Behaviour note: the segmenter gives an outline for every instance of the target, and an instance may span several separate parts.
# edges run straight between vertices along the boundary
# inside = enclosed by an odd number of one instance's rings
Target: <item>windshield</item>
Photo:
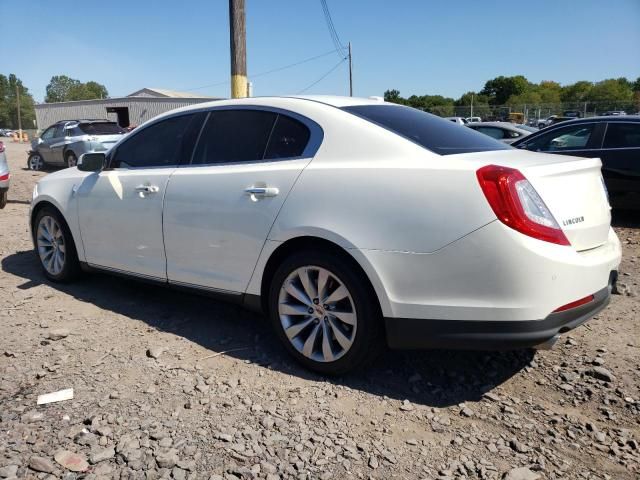
[[[410,107],[387,104],[385,105],[363,105],[344,107],[342,109],[383,127],[414,142],[435,153],[442,155],[510,149],[511,147],[490,137],[437,116]]]
[[[79,129],[86,134],[93,135],[107,135],[124,134],[125,130],[118,125],[117,123],[113,122],[95,122],[91,123],[82,123],[78,125]]]

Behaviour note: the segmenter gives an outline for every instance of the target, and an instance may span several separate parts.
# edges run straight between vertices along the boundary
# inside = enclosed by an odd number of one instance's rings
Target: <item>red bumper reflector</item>
[[[9,180],[10,176],[10,174],[6,174],[4,175],[0,175],[0,181],[4,181]]]
[[[594,295],[590,295],[588,296],[583,298],[572,302],[560,307],[553,311],[553,313],[558,312],[564,311],[581,306],[590,302],[594,300]]]

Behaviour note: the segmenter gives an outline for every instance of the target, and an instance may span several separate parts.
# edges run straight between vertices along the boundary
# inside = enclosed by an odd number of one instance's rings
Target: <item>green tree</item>
[[[512,95],[519,95],[523,93],[529,88],[530,84],[526,78],[521,75],[508,77],[500,76],[486,82],[484,88],[480,93],[489,97],[489,103],[493,105],[504,105]]]
[[[34,127],[35,112],[34,107],[35,103],[27,88],[23,85],[21,80],[14,74],[7,76],[0,74],[0,127],[15,129],[19,128],[18,121],[18,114],[16,92],[18,90],[20,97],[20,114],[23,129],[32,128]]]
[[[491,114],[491,109],[489,103],[489,97],[475,92],[467,92],[454,102],[456,115],[466,117],[471,116],[471,104],[473,100],[473,116],[478,116],[482,118],[485,118]]]
[[[76,79],[71,78],[65,75],[53,76],[46,88],[46,93],[45,102],[49,103],[82,100],[86,100],[104,98],[108,98],[108,92],[105,86],[93,81],[83,83]]]
[[[640,91],[640,77],[638,77],[632,85],[632,89],[635,93],[636,92]]]
[[[390,89],[392,90],[386,90],[384,93],[384,100],[388,102],[397,103],[402,103],[404,100],[400,95],[399,91],[395,89]]]
[[[578,81],[573,84],[562,87],[560,95],[562,102],[584,102],[586,101],[593,86],[593,83],[588,81]]]
[[[593,102],[593,108],[599,111],[626,108],[632,104],[633,100],[633,92],[630,84],[618,80],[620,79],[608,79],[595,83],[587,98],[589,102]]]

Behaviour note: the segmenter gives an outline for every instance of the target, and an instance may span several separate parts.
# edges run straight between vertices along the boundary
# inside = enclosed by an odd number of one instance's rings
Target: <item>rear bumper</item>
[[[517,321],[431,320],[408,318],[385,318],[387,341],[390,348],[399,349],[457,349],[480,350],[509,350],[533,347],[547,342],[560,334],[565,333],[581,325],[607,306],[609,302],[612,288],[617,278],[617,272],[611,272],[609,285],[594,294],[594,299],[587,304],[564,311],[552,313],[542,320]]]

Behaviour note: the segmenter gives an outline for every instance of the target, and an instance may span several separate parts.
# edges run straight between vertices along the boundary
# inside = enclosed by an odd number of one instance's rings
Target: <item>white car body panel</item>
[[[73,167],[40,180],[33,206],[47,200],[62,212],[72,231],[81,261],[177,283],[242,294],[261,295],[264,270],[273,253],[288,240],[304,237],[322,238],[341,247],[361,266],[376,293],[383,315],[388,318],[487,321],[530,321],[544,319],[558,307],[606,288],[620,261],[620,243],[610,227],[610,211],[600,174],[599,159],[574,159],[513,149],[440,156],[386,129],[335,107],[358,104],[382,104],[373,100],[332,97],[258,98],[212,102],[173,111],[196,111],[231,105],[251,105],[290,110],[315,122],[322,127],[324,139],[313,158],[221,165],[84,173]],[[544,200],[572,245],[563,246],[538,240],[511,229],[498,220],[479,186],[476,171],[489,163],[519,169]],[[243,190],[257,184],[280,189],[277,196],[253,201]],[[146,184],[158,185],[160,192],[141,198],[135,187]]]

